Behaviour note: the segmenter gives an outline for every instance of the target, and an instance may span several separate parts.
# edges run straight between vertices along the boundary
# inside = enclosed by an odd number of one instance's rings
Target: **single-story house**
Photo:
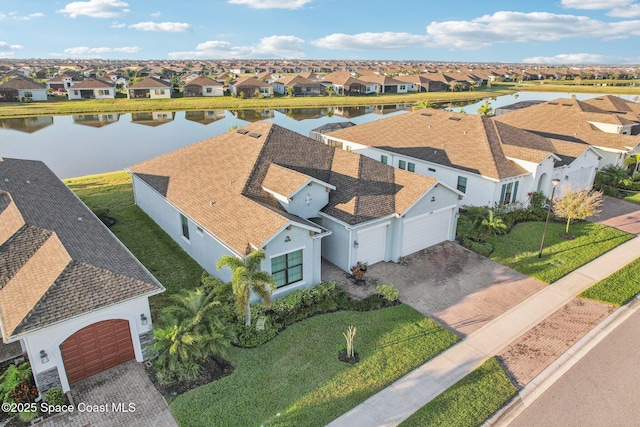
[[[150,77],[145,77],[143,80],[133,84],[127,88],[127,95],[129,99],[146,98],[156,99],[159,98],[171,98],[171,96],[173,89],[172,83],[158,78]]]
[[[163,287],[87,207],[42,162],[36,161],[0,158],[0,326],[4,344],[18,342],[28,357],[37,386],[41,393],[54,386],[60,386],[65,393],[73,383],[129,360],[143,361],[146,357],[146,346],[151,340],[151,319],[148,298],[164,291]]]
[[[272,96],[273,89],[271,85],[256,78],[251,76],[244,76],[246,77],[241,77],[233,81],[229,84],[229,89],[232,95],[246,98],[250,98],[261,95],[267,97]]]
[[[224,96],[224,85],[206,76],[199,76],[185,83],[183,87],[183,93],[184,97],[199,97]]]
[[[537,190],[550,195],[552,178],[561,174],[576,189],[591,188],[600,154],[588,146],[554,142],[547,138],[480,116],[463,114],[433,109],[424,109],[328,133],[322,137],[328,145],[359,153],[398,168],[436,178],[441,182],[466,194],[465,204],[491,207],[496,204],[527,203],[529,194]]]
[[[264,249],[266,258],[261,267],[277,279],[276,297],[297,289],[318,284],[321,279],[321,256],[347,272],[358,262],[396,261],[401,257],[446,240],[454,240],[460,193],[435,179],[396,169],[360,155],[336,149],[271,123],[257,122],[130,167],[136,203],[143,210],[207,271],[225,281],[230,280],[231,272],[227,270],[217,271],[216,262],[222,255],[243,256],[255,249]]]
[[[334,89],[334,93],[341,95],[354,96],[364,95],[376,93],[378,86],[376,83],[366,82],[355,77],[349,71],[338,71],[326,75],[322,81],[323,85],[326,86],[332,85]]]
[[[358,78],[367,83],[372,83],[377,85],[379,89],[380,93],[407,93],[409,84],[384,75],[374,74],[367,74]]]
[[[89,99],[114,99],[116,93],[115,84],[103,80],[92,78],[88,78],[80,82],[79,82],[67,88],[68,100]]]
[[[26,77],[15,77],[0,85],[0,102],[20,102],[29,100],[30,101],[47,101],[47,88],[43,85],[32,80]]]
[[[604,101],[593,100],[581,101],[570,98],[561,98],[541,103],[509,112],[496,117],[497,121],[532,132],[545,137],[592,146],[602,155],[598,168],[611,164],[623,166],[624,159],[633,154],[640,153],[640,116],[631,109],[639,107],[634,102],[621,100],[629,107],[631,111],[609,111],[599,108],[605,105]]]
[[[299,75],[289,75],[272,82],[272,85],[274,93],[283,94],[287,94],[287,91],[290,87],[294,96],[322,96],[325,92],[323,85],[317,82],[301,76]]]

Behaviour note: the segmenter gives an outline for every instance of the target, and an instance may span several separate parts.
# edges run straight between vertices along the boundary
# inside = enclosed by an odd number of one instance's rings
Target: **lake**
[[[0,157],[42,160],[61,178],[67,178],[119,170],[139,162],[225,132],[234,126],[240,127],[258,120],[266,120],[308,136],[310,130],[325,124],[348,120],[360,124],[403,113],[412,107],[409,103],[399,105],[252,110],[218,110],[175,112],[153,112],[116,114],[112,113],[63,116],[42,116],[26,118],[0,119]],[[538,92],[521,92],[516,94],[502,96],[489,100],[494,109],[524,100],[549,100],[561,97],[569,97],[570,94]],[[451,106],[447,108],[457,112],[462,108],[468,113],[474,113],[484,100],[463,106]],[[576,94],[577,99],[586,99],[598,96],[594,94]],[[629,95],[621,97],[632,100],[637,97]]]

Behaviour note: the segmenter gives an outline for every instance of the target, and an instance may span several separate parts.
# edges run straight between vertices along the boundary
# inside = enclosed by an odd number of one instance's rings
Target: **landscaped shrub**
[[[38,391],[34,383],[31,368],[29,363],[25,362],[17,366],[12,364],[8,366],[4,373],[0,377],[0,395],[3,403],[20,403],[32,401],[38,395]]]
[[[44,401],[48,404],[52,406],[56,406],[63,405],[65,401],[65,396],[60,387],[53,387],[48,390],[44,394]]]
[[[267,318],[264,323],[264,329],[257,329],[255,323],[250,326],[246,326],[243,322],[236,324],[235,328],[236,336],[236,341],[234,344],[240,347],[250,348],[259,346],[273,339],[278,333],[280,328],[280,324],[274,324],[271,320]]]
[[[376,286],[376,292],[388,301],[392,302],[397,300],[399,295],[399,291],[394,285],[387,281],[380,282]]]
[[[464,239],[462,243],[464,247],[465,247],[483,256],[488,257],[490,256],[494,249],[494,248],[491,244],[484,242],[483,243],[474,241],[469,239]]]

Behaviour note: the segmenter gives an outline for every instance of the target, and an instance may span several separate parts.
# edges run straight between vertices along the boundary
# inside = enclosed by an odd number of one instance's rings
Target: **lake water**
[[[228,131],[231,126],[240,127],[257,120],[266,120],[305,135],[311,130],[325,124],[348,120],[360,124],[403,113],[410,108],[410,104],[350,107],[249,110],[221,110],[174,112],[158,112],[115,114],[111,113],[67,116],[47,116],[13,119],[0,119],[0,157],[42,160],[61,178],[66,178],[119,170],[139,162]],[[571,94],[536,92],[523,92],[512,95],[507,95],[488,100],[494,109],[524,100],[549,100],[561,97],[569,97]],[[461,107],[446,107],[457,112],[462,108],[468,113],[474,113],[484,100]],[[598,96],[593,94],[576,94],[577,99],[586,99]],[[632,100],[638,97],[629,95],[623,97]]]

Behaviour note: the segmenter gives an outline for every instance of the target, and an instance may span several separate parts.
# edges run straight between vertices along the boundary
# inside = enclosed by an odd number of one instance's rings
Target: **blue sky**
[[[376,0],[183,0],[93,0],[71,1],[33,0],[3,0],[0,4],[0,58],[94,58],[117,59],[356,59],[503,62],[524,62],[554,64],[581,63],[640,64],[640,0],[559,0],[543,1],[412,0],[396,2]]]

